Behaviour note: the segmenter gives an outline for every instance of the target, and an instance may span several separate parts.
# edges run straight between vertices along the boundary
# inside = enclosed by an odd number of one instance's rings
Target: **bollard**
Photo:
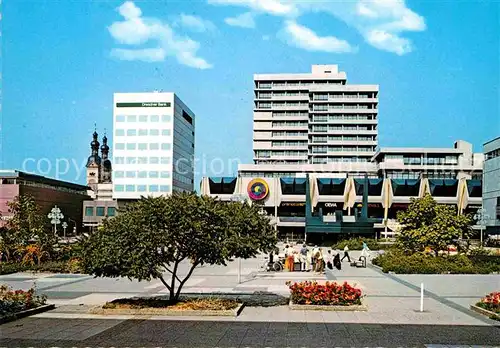
[[[424,302],[423,304],[424,296],[424,283],[421,283],[421,288],[420,305],[420,312],[423,312],[424,310]]]

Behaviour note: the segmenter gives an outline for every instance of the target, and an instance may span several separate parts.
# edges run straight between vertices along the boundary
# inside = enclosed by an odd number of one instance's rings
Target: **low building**
[[[484,219],[487,234],[500,234],[500,137],[499,137],[484,144],[484,153],[485,157],[483,177],[483,197]]]
[[[25,195],[29,195],[33,196],[37,205],[39,206],[41,214],[47,216],[53,207],[57,205],[60,209],[65,218],[62,220],[68,223],[68,234],[74,231],[79,234],[82,230],[82,212],[83,202],[89,198],[88,193],[89,187],[81,185],[15,170],[0,170],[0,212],[2,220],[0,222],[3,226],[12,215],[9,211],[8,202],[14,200],[16,196]],[[58,230],[62,232],[62,229],[59,225]]]
[[[337,211],[342,211],[345,220],[357,216],[361,208],[364,178],[368,176],[368,217],[376,222],[374,227],[380,236],[391,236],[396,232],[399,226],[396,220],[397,212],[407,208],[412,197],[421,197],[427,193],[432,195],[438,203],[456,205],[460,213],[474,213],[481,207],[483,154],[473,154],[471,145],[462,141],[457,141],[452,149],[417,148],[381,148],[368,163],[350,162],[331,163],[320,165],[311,164],[297,165],[282,164],[272,165],[240,165],[238,177],[202,178],[201,193],[218,197],[223,200],[246,199],[261,202],[265,211],[271,216],[281,239],[302,240],[305,235],[306,175],[309,174],[309,184],[311,188],[311,200],[313,212],[318,213],[320,209],[324,220],[334,219]]]

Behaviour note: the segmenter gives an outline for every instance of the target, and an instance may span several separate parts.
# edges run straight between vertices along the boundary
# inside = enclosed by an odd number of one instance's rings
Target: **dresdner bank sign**
[[[172,103],[168,102],[122,102],[116,104],[116,107],[170,107]]]

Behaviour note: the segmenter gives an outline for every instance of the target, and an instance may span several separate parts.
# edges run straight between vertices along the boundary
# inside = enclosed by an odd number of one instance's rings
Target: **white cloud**
[[[196,55],[201,45],[188,37],[177,35],[168,23],[163,22],[159,19],[142,17],[142,11],[132,1],[127,1],[118,8],[118,12],[124,17],[124,21],[112,23],[108,28],[111,35],[118,44],[138,46],[150,42],[156,47],[127,49],[123,48],[115,48],[111,51],[111,55],[118,59],[130,61],[135,60],[147,62],[157,62],[164,61],[167,57],[172,56],[176,58],[178,62],[184,65],[200,69],[205,69],[213,67],[204,59]]]
[[[310,51],[320,51],[338,53],[354,52],[354,50],[348,42],[337,38],[333,36],[320,37],[311,29],[301,25],[292,20],[287,20],[283,31],[285,40],[291,45]]]
[[[338,1],[307,1],[285,0],[208,0],[209,4],[226,5],[235,5],[249,8],[253,11],[295,19],[308,12],[316,13],[320,12],[329,14],[341,20],[351,27],[355,29],[362,35],[366,42],[376,48],[401,55],[411,52],[413,48],[412,42],[404,36],[405,32],[426,31],[425,18],[408,8],[404,0],[360,0]],[[285,23],[286,28],[290,25]]]
[[[233,5],[246,7],[256,11],[267,13],[278,16],[293,16],[298,14],[298,10],[296,5],[292,2],[287,0],[208,0],[208,4],[221,5]]]
[[[178,24],[182,26],[197,32],[205,32],[214,31],[216,28],[214,24],[210,21],[202,18],[198,16],[191,15],[187,15],[182,13],[179,18]]]
[[[255,23],[253,14],[251,12],[247,12],[235,17],[231,17],[224,19],[225,23],[231,26],[235,26],[245,28],[255,28]]]

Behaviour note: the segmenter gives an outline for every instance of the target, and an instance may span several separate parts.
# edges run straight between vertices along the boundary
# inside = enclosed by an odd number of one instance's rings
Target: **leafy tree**
[[[159,279],[169,291],[171,301],[178,301],[182,288],[197,266],[205,264],[225,265],[228,260],[234,257],[248,258],[256,256],[260,251],[267,252],[273,249],[276,242],[275,233],[266,216],[260,214],[258,207],[238,202],[222,202],[207,196],[198,196],[193,193],[175,193],[167,197],[144,198],[128,206],[114,218],[105,220],[102,229],[90,235],[83,243],[83,254],[82,266],[85,271],[96,276],[117,277],[125,277],[143,280]]]
[[[472,218],[468,215],[458,215],[456,208],[450,205],[440,205],[428,194],[421,198],[412,198],[411,203],[406,211],[399,212],[397,217],[399,222],[402,226],[398,239],[398,243],[403,249],[411,252],[422,251],[429,246],[437,255],[440,250],[447,250],[448,245],[458,245],[458,239],[463,238],[469,239],[472,234]]]
[[[56,241],[56,238],[47,226],[45,217],[40,212],[40,210],[33,196],[29,195],[17,195],[13,201],[8,202],[9,212],[11,216],[7,222],[6,228],[0,230],[1,239],[7,256],[11,255],[14,249],[26,247],[31,241],[35,240],[40,250],[47,251],[51,250]]]

